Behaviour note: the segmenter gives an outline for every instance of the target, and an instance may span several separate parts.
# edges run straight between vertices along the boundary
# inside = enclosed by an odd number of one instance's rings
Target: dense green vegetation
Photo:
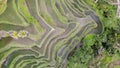
[[[89,1],[89,5],[90,3],[91,5],[94,9],[96,13],[100,18],[103,24],[104,28],[103,32],[100,34],[91,34],[87,35],[84,39],[83,37],[82,43],[83,45],[79,48],[77,49],[73,55],[68,58],[68,62],[69,62],[67,67],[70,68],[89,68],[87,67],[92,68],[106,68],[110,67],[111,68],[116,67],[120,68],[120,66],[114,66],[116,65],[120,65],[119,63],[120,63],[120,34],[120,20],[117,16],[116,11],[117,13],[117,6],[109,4],[106,0],[100,0],[96,3],[92,2]],[[107,0],[108,1],[110,0]]]

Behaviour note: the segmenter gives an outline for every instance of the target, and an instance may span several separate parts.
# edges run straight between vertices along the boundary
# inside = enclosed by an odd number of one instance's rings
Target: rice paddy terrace
[[[80,42],[83,37],[90,33],[101,33],[102,31],[102,26],[101,22],[99,18],[95,13],[94,10],[88,3],[89,0],[0,0],[0,44],[1,42],[0,46],[0,68],[66,68],[67,60],[67,58],[69,54]]]

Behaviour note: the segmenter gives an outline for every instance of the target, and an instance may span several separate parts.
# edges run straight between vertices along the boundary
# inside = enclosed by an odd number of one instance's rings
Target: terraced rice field
[[[0,68],[66,68],[68,55],[73,51],[75,47],[79,45],[82,39],[87,35],[92,33],[93,34],[100,34],[103,30],[102,22],[91,5],[89,5],[88,0],[0,0]]]

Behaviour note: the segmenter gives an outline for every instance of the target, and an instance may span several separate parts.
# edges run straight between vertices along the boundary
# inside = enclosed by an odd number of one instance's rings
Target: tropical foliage
[[[111,1],[107,1],[106,3],[106,0],[99,0],[97,3],[93,3],[93,2],[90,3],[94,8],[96,12],[97,16],[98,14],[102,22],[104,27],[104,31],[100,34],[90,34],[85,37],[84,38],[82,41],[83,45],[77,50],[75,51],[75,55],[74,53],[70,58],[67,59],[69,59],[68,68],[75,68],[73,67],[80,68],[89,68],[87,67],[92,68],[119,68],[120,62],[120,47],[119,49],[120,43],[120,20],[117,16],[116,11],[117,13],[117,6],[115,5],[110,4],[112,3],[107,3]]]

